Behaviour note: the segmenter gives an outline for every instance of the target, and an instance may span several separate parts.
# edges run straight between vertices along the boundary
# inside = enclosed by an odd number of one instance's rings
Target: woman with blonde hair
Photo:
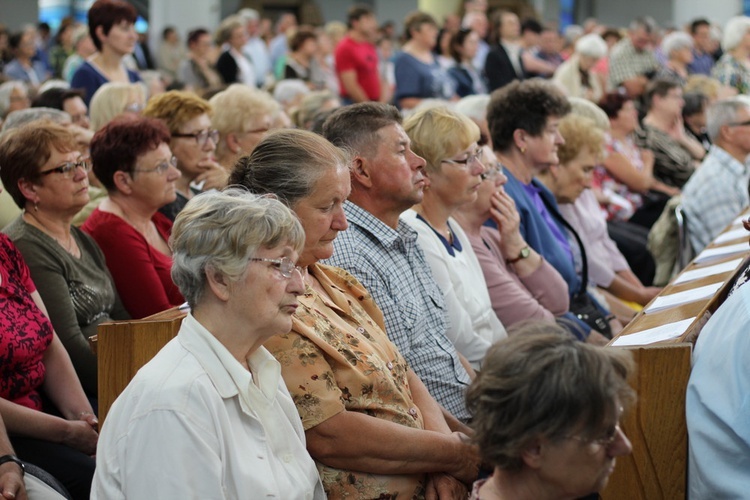
[[[424,253],[433,275],[445,298],[450,325],[448,335],[460,353],[464,355],[475,369],[480,369],[487,350],[492,344],[506,336],[505,329],[492,307],[486,282],[479,262],[468,237],[453,216],[459,207],[476,201],[478,191],[482,185],[485,168],[481,161],[481,151],[477,143],[480,137],[479,128],[471,119],[445,107],[433,107],[418,112],[405,121],[404,129],[411,140],[412,151],[426,160],[425,173],[430,182],[422,201],[401,216],[419,235],[418,242]]]
[[[226,89],[216,94],[208,101],[213,110],[211,117],[211,124],[220,133],[216,149],[216,160],[225,170],[230,171],[240,157],[250,154],[256,146],[272,128],[272,120],[275,113],[279,110],[280,106],[267,92],[259,90],[240,84],[232,84]]]
[[[89,108],[90,126],[93,131],[98,131],[113,119],[123,114],[138,115],[143,111],[146,100],[146,93],[145,86],[140,83],[127,83],[112,82],[103,84],[91,99]]]

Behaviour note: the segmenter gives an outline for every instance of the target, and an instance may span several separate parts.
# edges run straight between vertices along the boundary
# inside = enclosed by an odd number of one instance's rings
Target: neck
[[[418,213],[436,230],[447,237],[450,235],[448,224],[448,218],[455,212],[455,207],[449,207],[444,204],[429,190],[424,196],[421,203],[414,206],[413,209]]]
[[[500,469],[496,468],[493,474],[482,487],[480,490],[480,498],[488,500],[550,500],[554,499],[559,500],[568,499],[573,497],[561,497],[559,492],[548,491],[544,487],[544,482],[537,477],[535,473],[525,468],[519,472],[507,472]]]
[[[349,37],[355,41],[358,42],[365,42],[369,41],[368,37],[367,37],[362,33],[356,30],[350,30],[349,33]]]
[[[17,55],[16,58],[21,65],[26,66],[31,66],[31,57],[29,57],[21,55]]]
[[[496,155],[499,162],[512,173],[515,178],[525,184],[530,184],[535,174],[534,170],[530,166],[526,165],[526,160],[521,152],[514,149],[506,152],[495,152]]]
[[[145,207],[132,198],[114,193],[110,193],[108,199],[114,206],[117,215],[121,215],[129,224],[142,234],[148,233],[146,229],[151,223],[151,219],[157,210],[152,210]]]
[[[715,145],[719,147],[728,153],[728,154],[741,163],[744,164],[748,156],[749,152],[738,147],[732,144],[729,144],[722,140],[715,141]]]
[[[623,140],[627,138],[630,134],[630,132],[626,132],[625,130],[618,127],[611,127],[609,132],[611,137],[618,140]]]
[[[410,207],[397,206],[383,206],[382,201],[372,196],[367,192],[355,190],[354,186],[348,200],[366,211],[388,226],[395,230],[398,225],[400,215]]]
[[[118,70],[122,63],[122,55],[117,54],[107,47],[103,47],[101,51],[97,52],[94,56],[94,60],[98,66],[105,70]]]
[[[44,232],[49,236],[59,241],[69,241],[71,237],[71,225],[72,217],[65,216],[59,217],[54,217],[47,214],[44,210],[38,211],[33,208],[27,207],[24,211],[24,220],[38,228]]]
[[[489,213],[486,212],[482,214],[477,213],[473,208],[473,203],[464,208],[459,208],[453,215],[454,219],[456,220],[467,235],[472,236],[479,236],[481,231],[482,226],[489,217]]]
[[[248,328],[247,323],[241,318],[236,318],[228,303],[217,299],[210,290],[206,290],[204,297],[199,305],[194,308],[191,312],[195,319],[215,337],[245,369],[250,370],[246,358],[260,347],[265,339],[259,332],[255,332]]]
[[[556,190],[557,186],[554,179],[551,175],[549,170],[540,173],[536,176],[537,180],[543,184],[553,195],[557,200],[557,194]]]
[[[649,112],[644,118],[644,123],[651,126],[663,131],[667,131],[670,127],[674,120],[674,119],[665,115],[661,113],[655,112]]]
[[[196,176],[189,177],[184,174],[176,180],[176,189],[189,198],[191,196],[190,185]]]
[[[750,54],[750,51],[744,48],[745,47],[738,46],[730,52],[734,58],[740,61],[744,61],[748,59],[748,55]]]

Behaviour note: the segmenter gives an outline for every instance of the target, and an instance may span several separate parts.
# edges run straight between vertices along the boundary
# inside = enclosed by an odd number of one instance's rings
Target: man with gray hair
[[[716,102],[707,111],[707,131],[713,145],[700,166],[683,187],[682,202],[686,216],[690,242],[695,252],[699,252],[714,238],[744,209],[750,205],[750,197],[748,193],[748,184],[750,180],[750,170],[746,159],[750,152],[750,103],[744,98],[734,98]]]
[[[399,113],[394,106],[375,103],[360,103],[335,110],[323,125],[323,135],[334,144],[352,152],[351,193],[344,207],[350,227],[334,240],[335,251],[328,263],[344,268],[360,280],[373,297],[383,313],[388,337],[393,341],[434,398],[454,417],[465,423],[470,417],[465,404],[464,393],[470,382],[469,372],[447,335],[447,313],[443,295],[433,277],[417,240],[417,233],[399,218],[402,213],[421,200],[428,182],[423,172],[425,161],[410,149],[410,140],[402,127]],[[455,431],[461,426],[446,413],[446,419]]]
[[[612,89],[623,87],[631,98],[637,98],[643,94],[649,80],[658,69],[658,64],[653,51],[653,40],[657,27],[653,19],[647,17],[637,19],[631,22],[628,32],[628,36],[624,38],[613,47],[610,57],[609,84]]]

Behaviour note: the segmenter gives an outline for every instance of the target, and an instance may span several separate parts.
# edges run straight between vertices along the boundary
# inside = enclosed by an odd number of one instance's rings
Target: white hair
[[[725,51],[731,51],[739,45],[746,32],[750,29],[750,17],[744,16],[737,16],[730,19],[727,23],[725,27],[722,42],[722,49]]]
[[[299,79],[284,79],[277,83],[274,89],[273,98],[284,106],[294,102],[299,96],[308,94],[311,91],[304,81]]]
[[[578,39],[575,45],[575,52],[581,55],[599,59],[603,57],[607,54],[608,46],[602,37],[594,32],[589,34],[585,35]]]
[[[10,102],[11,96],[14,90],[18,90],[28,97],[28,92],[26,84],[24,82],[17,80],[11,80],[0,84],[0,119],[6,115],[10,107]]]
[[[460,99],[455,106],[456,111],[461,113],[474,120],[479,121],[484,121],[487,117],[487,107],[491,97],[487,94],[478,94],[476,95],[470,95]]]
[[[661,46],[662,53],[669,58],[672,52],[686,48],[693,48],[694,44],[692,37],[687,33],[683,31],[675,31],[665,36],[662,41]]]

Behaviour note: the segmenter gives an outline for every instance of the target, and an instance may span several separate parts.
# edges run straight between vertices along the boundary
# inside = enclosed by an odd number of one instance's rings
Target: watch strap
[[[530,249],[528,245],[521,249],[521,250],[518,256],[518,257],[511,259],[507,259],[506,262],[508,264],[513,264],[523,259],[528,257],[530,254]]]
[[[17,464],[21,469],[22,476],[25,475],[25,466],[23,462],[19,458],[11,454],[0,456],[0,466],[4,464],[9,462],[13,462]]]

